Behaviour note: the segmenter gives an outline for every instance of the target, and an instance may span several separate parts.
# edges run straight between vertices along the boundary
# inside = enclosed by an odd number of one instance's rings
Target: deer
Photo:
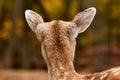
[[[42,55],[46,63],[48,68],[48,72],[49,80],[120,80],[120,67],[116,67],[99,72],[94,73],[84,74],[77,73],[74,67],[73,63],[75,52],[76,43],[76,39],[79,34],[84,32],[90,25],[91,24],[96,13],[96,8],[92,7],[91,7],[87,9],[86,9],[83,11],[82,11],[75,16],[72,21],[54,20],[53,20],[49,22],[44,22],[43,18],[37,13],[29,9],[25,11],[25,17],[28,24],[31,29],[36,35],[38,39],[41,43],[41,47]]]

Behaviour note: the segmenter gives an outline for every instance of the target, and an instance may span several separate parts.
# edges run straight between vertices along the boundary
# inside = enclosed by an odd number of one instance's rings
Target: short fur
[[[49,80],[120,80],[120,67],[110,69],[99,73],[89,74],[84,75],[80,74],[77,73],[74,68],[73,63],[74,56],[76,43],[75,38],[76,38],[78,34],[83,32],[88,28],[92,21],[95,15],[96,11],[96,9],[94,8],[89,8],[81,12],[74,17],[72,21],[68,22],[60,20],[54,20],[50,22],[44,22],[41,16],[33,11],[29,10],[26,10],[25,15],[27,21],[29,25],[33,32],[35,32],[36,35],[39,40],[41,41],[42,45],[42,54],[47,64],[48,68]]]

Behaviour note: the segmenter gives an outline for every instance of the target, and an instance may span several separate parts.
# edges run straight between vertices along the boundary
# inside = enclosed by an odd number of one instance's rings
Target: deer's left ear
[[[34,33],[36,29],[38,24],[43,23],[44,23],[44,22],[41,16],[35,12],[31,10],[26,10],[25,13],[25,17],[29,26],[32,30]]]
[[[74,17],[73,21],[77,26],[77,30],[80,30],[76,32],[81,33],[83,32],[88,28],[92,21],[96,13],[96,9],[94,7],[90,7],[92,8],[89,8],[79,13]]]

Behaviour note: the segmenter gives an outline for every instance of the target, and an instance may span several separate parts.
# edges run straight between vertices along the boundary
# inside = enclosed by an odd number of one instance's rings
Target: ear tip
[[[26,10],[25,11],[25,17],[26,19],[30,17],[30,15],[34,13],[34,11],[28,9]]]
[[[95,14],[96,12],[96,8],[95,7],[91,7],[86,10],[90,10],[94,12]]]
[[[25,15],[29,14],[29,13],[34,11],[28,9],[26,10],[25,11]]]

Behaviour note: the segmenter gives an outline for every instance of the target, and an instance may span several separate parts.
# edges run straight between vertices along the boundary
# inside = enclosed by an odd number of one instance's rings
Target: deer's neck
[[[48,80],[74,80],[72,79],[76,80],[78,79],[76,79],[78,75],[75,70],[73,65],[73,61],[70,57],[70,55],[67,55],[69,54],[62,52],[64,53],[59,53],[59,51],[57,51],[51,47],[52,49],[51,51],[50,48],[48,49],[47,50],[45,46],[42,47],[43,51],[42,49],[43,56],[46,62],[48,67],[48,71],[49,77],[50,79]]]
[[[72,62],[69,62],[69,61],[64,61],[64,60],[59,61],[59,60],[54,60],[54,59],[53,60],[50,60],[50,62],[47,63],[48,66],[49,77],[50,77],[50,80],[71,80],[78,76],[77,75],[75,71]],[[69,78],[69,79],[68,79]],[[70,79],[71,78],[71,79]]]

